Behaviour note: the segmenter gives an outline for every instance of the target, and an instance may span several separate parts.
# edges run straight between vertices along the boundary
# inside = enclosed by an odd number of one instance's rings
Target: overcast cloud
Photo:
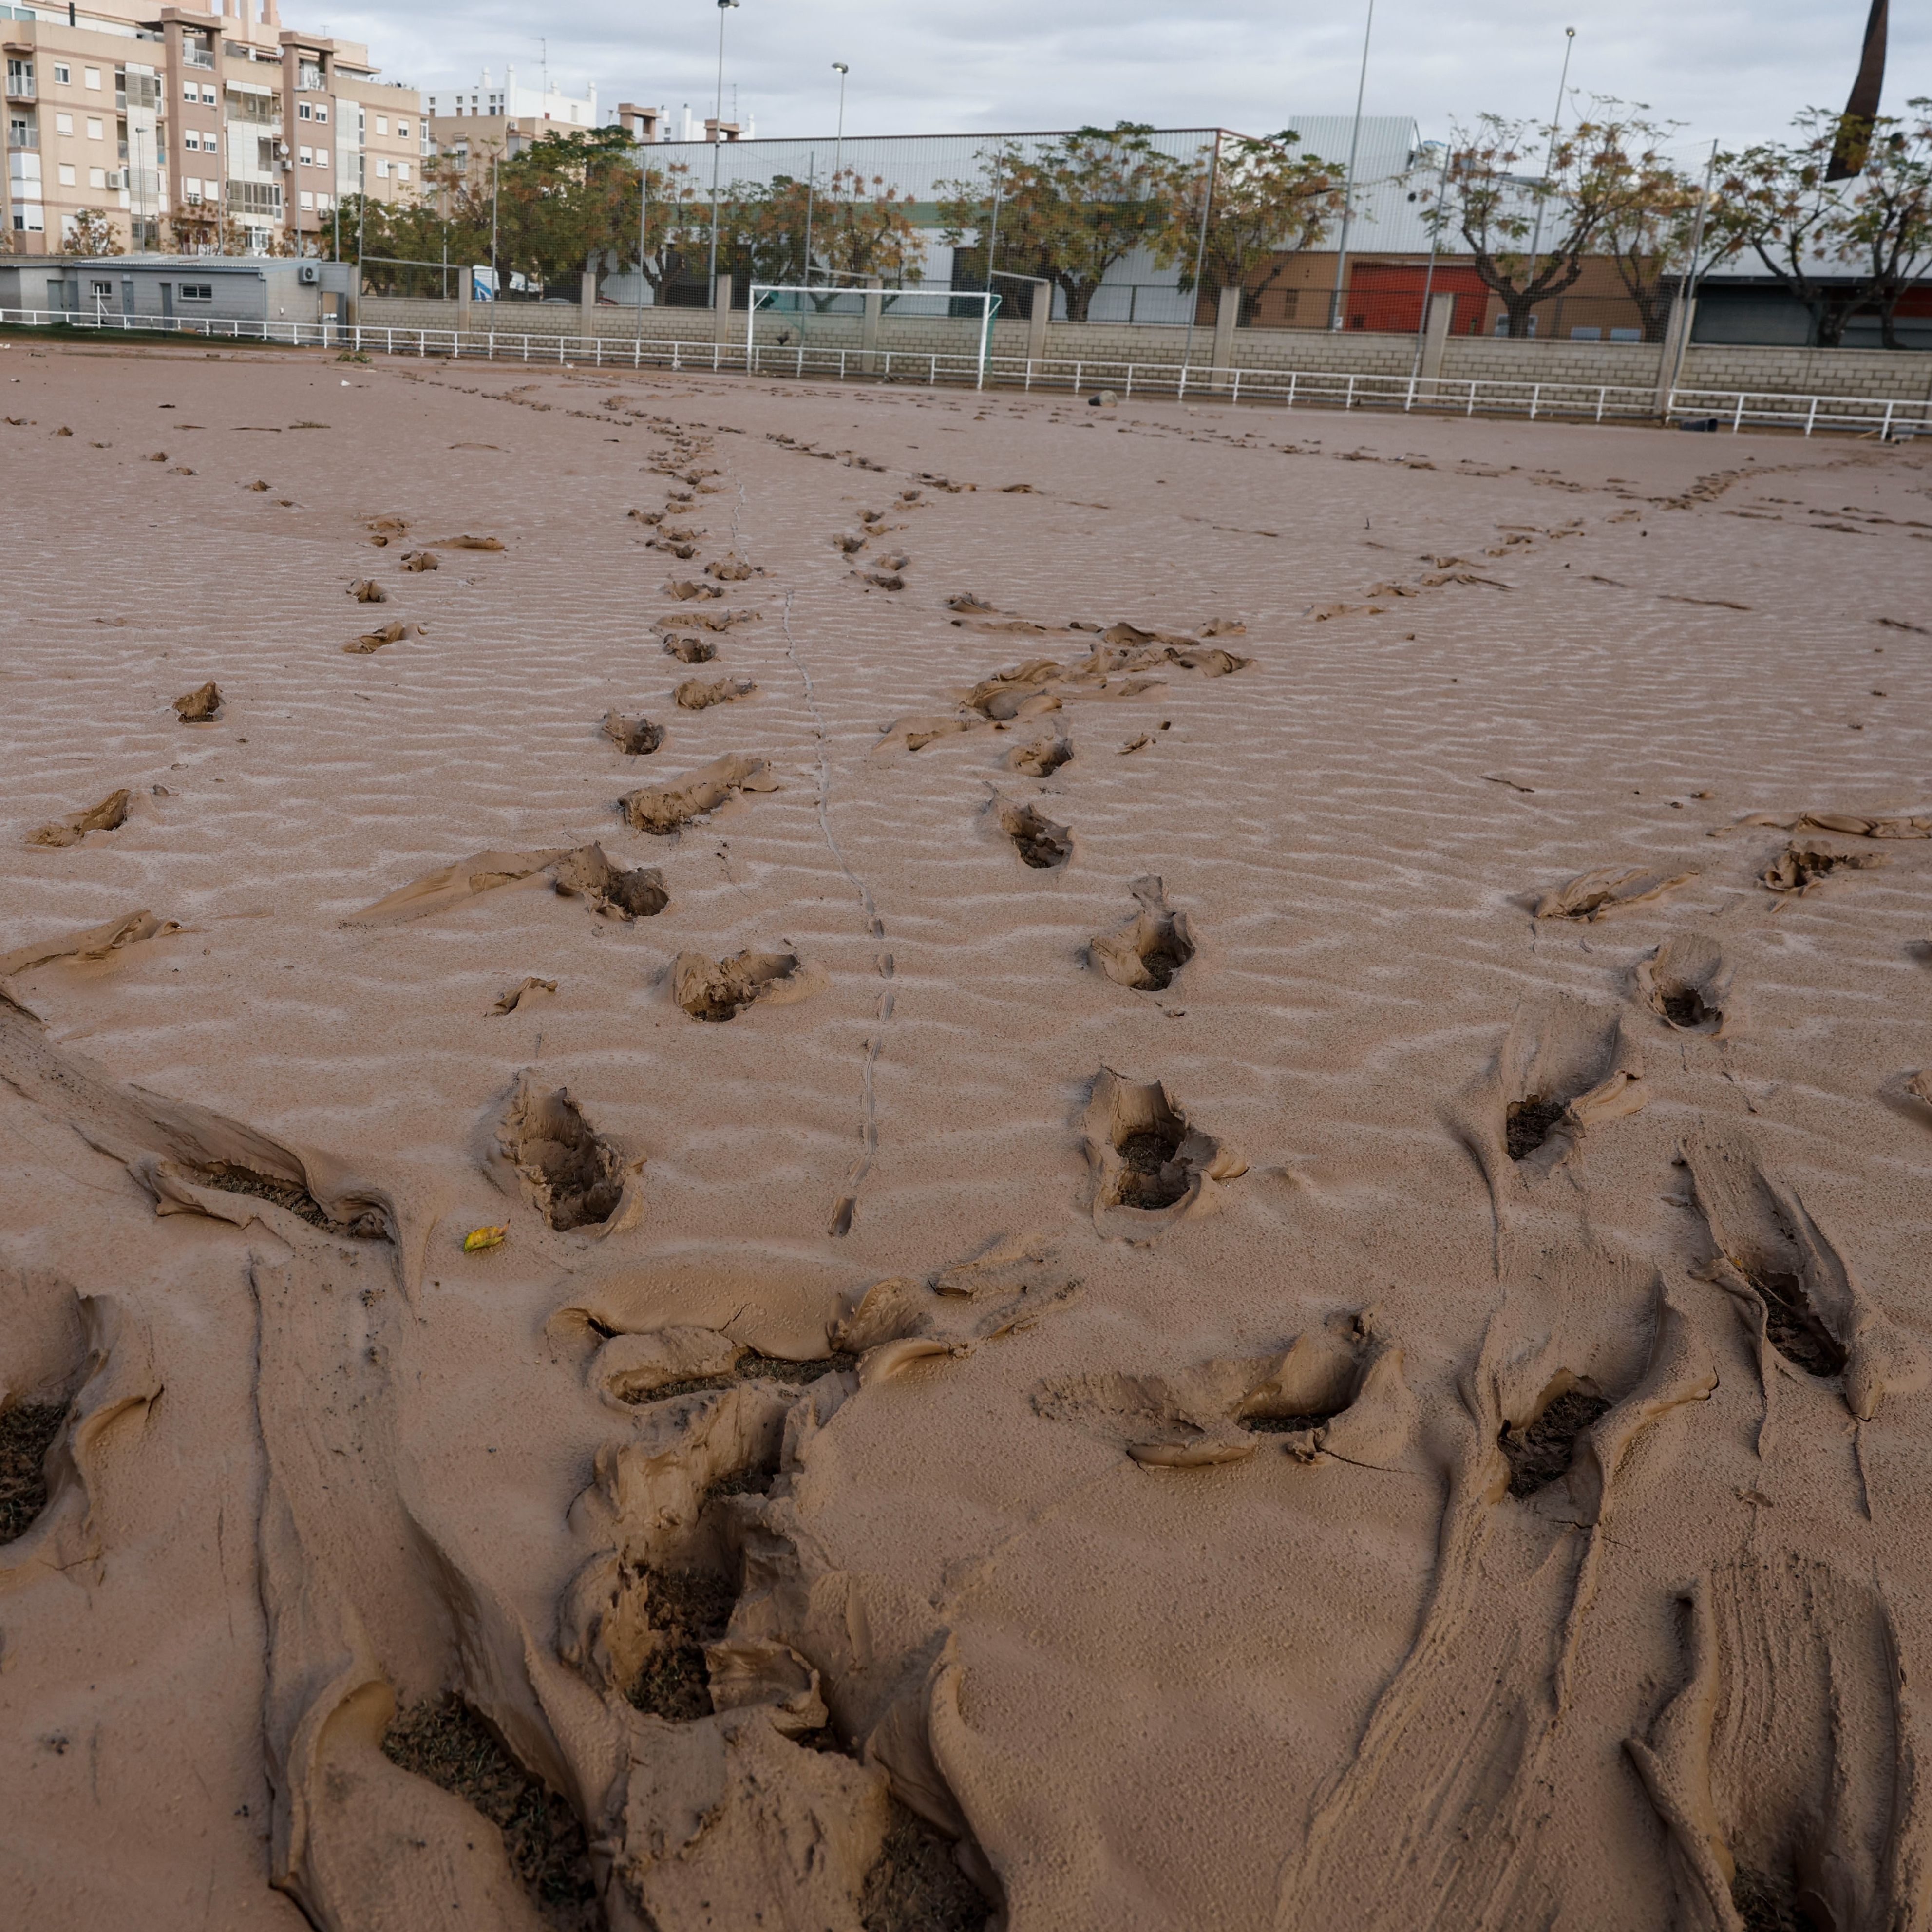
[[[764,136],[828,134],[836,116],[836,59],[850,64],[846,128],[859,134],[1056,129],[1123,119],[1268,132],[1295,115],[1352,110],[1365,10],[1360,0],[1318,8],[1232,0],[1164,5],[1137,0],[747,0],[727,14],[726,92]],[[1856,67],[1868,0],[1628,1],[1610,13],[1558,0],[1378,0],[1364,111],[1413,115],[1429,136],[1484,109],[1546,119],[1555,100],[1565,24],[1578,27],[1569,84],[1579,98],[1597,93],[1648,104],[1658,118],[1685,123],[1677,141],[1685,154],[1716,136],[1732,145],[1778,134],[1802,106],[1841,106]],[[515,64],[520,82],[538,80],[544,33],[552,82],[578,93],[594,80],[602,106],[625,100],[709,113],[715,85],[718,8],[709,0],[660,0],[646,6],[587,0],[555,10],[500,0],[412,0],[410,4],[327,12],[328,32],[367,42],[387,77],[429,88],[473,84],[481,68]],[[1886,109],[1932,90],[1932,32],[1924,8],[1894,8]]]

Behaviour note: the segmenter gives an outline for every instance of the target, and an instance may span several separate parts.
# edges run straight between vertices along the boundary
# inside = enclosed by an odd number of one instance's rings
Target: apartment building
[[[0,244],[21,254],[59,253],[102,222],[124,248],[301,252],[314,248],[343,195],[364,192],[382,201],[412,198],[420,190],[428,136],[418,93],[381,80],[364,46],[284,28],[275,0],[208,0],[205,10],[142,6],[140,0],[93,0],[56,10],[0,3],[0,40],[5,56],[8,170],[0,219]]]
[[[535,88],[518,84],[515,68],[508,67],[501,80],[493,82],[490,69],[482,69],[478,84],[466,89],[435,91],[425,96],[431,151],[443,164],[440,173],[452,184],[459,180],[473,188],[487,190],[493,164],[518,154],[530,142],[548,133],[592,129],[599,124],[596,86],[590,82],[580,97],[546,86]],[[620,114],[646,118],[654,129],[662,110],[638,110],[626,105]]]

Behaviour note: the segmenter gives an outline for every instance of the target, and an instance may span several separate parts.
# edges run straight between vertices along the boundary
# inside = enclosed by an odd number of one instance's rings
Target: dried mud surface
[[[1604,1932],[1925,1923],[1919,1678],[1932,1666],[1930,1340],[1932,888],[1932,460],[1910,446],[620,374],[13,343],[0,448],[35,487],[39,548],[0,614],[0,1897],[26,1927],[655,1932],[1322,1932],[1579,1924]],[[350,584],[407,629],[373,655],[343,650]],[[753,699],[680,708],[681,658]]]

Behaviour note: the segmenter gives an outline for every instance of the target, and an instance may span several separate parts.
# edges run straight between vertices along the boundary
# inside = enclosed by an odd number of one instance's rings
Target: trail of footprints
[[[1022,1238],[925,1280],[877,1282],[827,1325],[823,1354],[794,1360],[700,1326],[598,1330],[588,1384],[633,1426],[603,1450],[570,1520],[595,1548],[566,1596],[558,1651],[600,1694],[673,1727],[705,1726],[784,1792],[778,1807],[818,1846],[809,1907],[832,1924],[964,1924],[998,1903],[999,1886],[945,1786],[891,1778],[899,1729],[922,1735],[926,1708],[893,1706],[863,1738],[838,1720],[844,1690],[824,1633],[788,1624],[784,1581],[805,1574],[790,1492],[812,1433],[865,1390],[927,1358],[956,1358],[1023,1329],[1078,1292],[1046,1244]],[[1216,1358],[1177,1373],[1058,1378],[1035,1392],[1040,1414],[1112,1441],[1144,1468],[1178,1472],[1249,1460],[1272,1437],[1298,1462],[1394,1466],[1414,1431],[1402,1350],[1361,1310],[1338,1313],[1268,1355]],[[1741,1136],[1690,1136],[1681,1155],[1709,1242],[1704,1276],[1730,1297],[1760,1355],[1762,1454],[1776,1426],[1774,1356],[1864,1420],[1918,1367],[1804,1206]],[[248,1216],[222,1198],[284,1210],[326,1240],[391,1240],[391,1210],[377,1200],[319,1200],[298,1156],[183,1109],[159,1120],[73,1076],[18,1008],[0,1014],[8,1081],[73,1118],[76,1090],[163,1209]],[[1512,1024],[1495,1067],[1456,1117],[1499,1196],[1532,1188],[1645,1099],[1640,1058],[1618,1013],[1561,1000]],[[1140,1244],[1210,1208],[1246,1166],[1160,1083],[1100,1071],[1082,1122],[1096,1232]],[[87,1479],[82,1424],[142,1408],[154,1380],[140,1341],[96,1309],[91,1367],[61,1370],[48,1400],[11,1400],[0,1415],[0,1570],[32,1545]],[[569,1892],[595,1922],[584,1829],[458,1696],[400,1714],[384,1744],[392,1760],[466,1795],[504,1827],[517,1868],[540,1897]],[[559,1234],[611,1232],[636,1216],[640,1157],[525,1073],[505,1099],[491,1142],[501,1180]],[[1167,667],[1226,676],[1248,662],[1203,641],[1227,624],[1188,634],[1067,625],[1098,635],[1084,661],[1030,660],[982,681],[949,718],[901,722],[884,742],[910,751],[959,732],[1006,729],[1087,700],[1144,694]],[[414,881],[354,916],[370,926],[425,916],[484,892],[543,884],[626,922],[665,909],[662,875],[616,864],[597,844],[564,850],[482,853]],[[1526,1505],[1568,1478],[1622,1397],[1562,1366],[1495,1426],[1497,1492]],[[675,1841],[642,1816],[617,1821],[618,1882],[636,1907],[677,1926],[763,1826],[742,1816],[710,1840]],[[1714,940],[1676,934],[1635,967],[1630,999],[1675,1033],[1720,1038],[1738,1022],[1733,971]],[[1194,931],[1155,877],[1132,882],[1133,913],[1087,943],[1088,966],[1130,991],[1164,992],[1196,955]],[[795,954],[746,952],[718,961],[680,952],[668,976],[671,998],[692,1018],[712,1023],[807,989],[812,975]],[[1835,873],[1881,863],[1882,852],[1821,844],[1814,833],[1871,840],[1927,837],[1927,821],[1807,814],[1781,824],[1797,836],[1758,875],[1768,891],[1802,896]],[[775,781],[763,760],[734,753],[619,803],[634,830],[662,836]],[[1698,875],[1602,867],[1538,896],[1535,919],[1589,922],[1662,899]],[[675,483],[664,512],[632,512],[681,557],[703,533],[664,520],[719,487],[704,441],[669,427],[660,467]],[[1075,856],[1074,834],[1030,802],[993,799],[992,820],[1029,869],[1058,870]],[[715,658],[714,638],[758,615],[739,610],[658,620],[664,651],[686,664]],[[1769,1924],[1793,1882],[1762,1858],[1738,1864],[1728,1902],[1748,1924]],[[67,846],[126,824],[132,795],[124,790],[30,836],[35,844]],[[655,755],[667,734],[643,715],[610,712],[602,730],[625,757]],[[1074,756],[1070,735],[1017,746],[1010,768],[1045,778]],[[971,598],[951,599],[957,620],[989,630],[1048,630]],[[756,573],[734,554],[706,567],[711,602]],[[146,913],[74,938],[107,946],[154,929]],[[212,683],[176,701],[184,723],[218,716],[222,698]],[[856,557],[889,532],[872,511],[836,547]],[[909,560],[893,553],[860,576],[871,588],[900,590]],[[1658,1765],[1671,1749],[1666,1711],[1644,1751]],[[1756,1586],[1714,1586],[1714,1600],[1741,1604]],[[386,518],[371,541],[400,538],[406,525]],[[748,697],[748,680],[704,688]],[[362,579],[358,601],[387,601]]]

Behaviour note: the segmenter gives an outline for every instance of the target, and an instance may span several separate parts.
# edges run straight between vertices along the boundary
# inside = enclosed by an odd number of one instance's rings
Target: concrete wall
[[[1932,356],[1899,352],[1694,344],[1687,352],[1682,387],[1917,400],[1932,397]],[[1654,388],[1661,352],[1655,344],[1458,336],[1448,340],[1442,374],[1448,381],[1496,380]],[[1417,362],[1413,335],[1281,329],[1238,329],[1233,339],[1238,368],[1408,377]],[[1048,358],[1086,364],[1100,377],[1108,364],[1175,365],[1181,361],[1188,332],[1173,326],[1053,323],[1047,330]],[[574,304],[476,304],[472,327],[554,342],[581,338],[584,312]],[[880,321],[880,347],[896,354],[971,354],[974,328],[970,320],[887,316]],[[369,296],[361,304],[365,325],[412,328],[454,328],[456,303]],[[713,319],[711,310],[678,308],[643,310],[644,339],[711,345]],[[859,348],[860,319],[855,316],[810,318],[809,340],[813,346]],[[603,306],[592,312],[594,333],[605,340],[631,342],[638,335],[639,310]],[[993,354],[1018,358],[1027,354],[1026,322],[996,322]],[[1210,328],[1193,332],[1192,366],[1205,368],[1214,350]],[[790,316],[761,320],[760,343],[774,344],[778,329],[796,328]],[[729,346],[742,346],[744,320],[733,318]]]

